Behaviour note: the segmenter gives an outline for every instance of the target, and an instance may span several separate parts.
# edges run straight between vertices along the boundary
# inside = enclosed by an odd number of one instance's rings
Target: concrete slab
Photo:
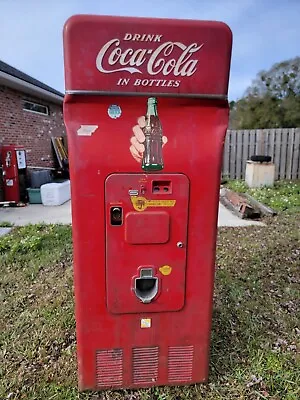
[[[2,221],[9,222],[17,226],[23,226],[29,224],[36,224],[40,223],[53,224],[71,224],[71,200],[59,206],[45,206],[41,204],[30,204],[25,207],[6,207],[0,209],[0,222]]]
[[[71,202],[69,201],[60,206],[44,206],[41,204],[30,204],[26,207],[14,208],[6,207],[8,208],[0,208],[0,222],[9,222],[15,225],[20,226],[30,224],[46,223],[49,224],[71,224],[72,219],[71,216]],[[249,220],[243,220],[239,218],[221,204],[219,204],[219,211],[218,226],[221,227],[223,226],[234,227],[256,225],[264,225],[263,223]]]
[[[13,228],[7,227],[0,227],[0,237],[5,235],[9,233],[12,229]]]
[[[219,203],[219,207],[218,226],[221,227],[241,227],[257,225],[259,226],[263,226],[266,225],[259,221],[249,220],[245,220],[238,217],[225,207],[223,204]]]

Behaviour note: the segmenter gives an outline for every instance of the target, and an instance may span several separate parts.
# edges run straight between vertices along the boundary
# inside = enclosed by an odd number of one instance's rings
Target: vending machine
[[[70,18],[64,26],[65,87],[64,116],[68,137],[72,190],[72,215],[79,389],[134,388],[161,385],[181,385],[207,381],[208,377],[220,177],[223,146],[228,123],[229,110],[227,96],[232,40],[232,35],[228,26],[221,22],[77,15]]]
[[[9,145],[3,145],[1,154],[2,164],[3,185],[4,193],[4,201],[9,202],[16,203],[25,202],[27,198],[26,189],[26,175],[27,171],[26,162],[26,152],[23,146]]]

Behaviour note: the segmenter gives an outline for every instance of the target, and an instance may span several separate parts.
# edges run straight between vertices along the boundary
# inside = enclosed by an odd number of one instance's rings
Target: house
[[[56,160],[52,146],[51,137],[58,137],[65,136],[65,129],[63,119],[63,112],[62,108],[64,95],[56,90],[13,67],[0,60],[0,151],[3,144],[13,144],[25,146],[27,160],[27,166],[30,168],[53,168],[56,164]]]

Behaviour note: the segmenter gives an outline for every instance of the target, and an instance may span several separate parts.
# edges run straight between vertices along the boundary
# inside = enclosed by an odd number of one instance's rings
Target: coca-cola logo
[[[96,60],[97,69],[101,72],[106,74],[124,71],[134,74],[135,73],[142,74],[142,65],[150,76],[161,74],[165,76],[172,74],[176,77],[188,77],[193,75],[197,69],[197,65],[199,60],[192,57],[205,45],[196,43],[186,44],[176,41],[166,41],[161,44],[162,35],[136,34],[126,33],[123,39],[124,42],[128,41],[141,42],[152,42],[151,43],[159,42],[158,46],[151,48],[134,48],[130,47],[124,48],[121,44],[120,39],[114,38],[105,43],[98,53]]]

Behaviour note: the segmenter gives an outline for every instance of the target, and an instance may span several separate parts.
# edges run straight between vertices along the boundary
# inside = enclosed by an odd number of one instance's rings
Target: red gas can
[[[80,389],[131,388],[159,385],[178,385],[206,381],[208,376],[209,352],[219,189],[223,144],[228,122],[228,108],[227,93],[232,40],[231,32],[225,24],[216,22],[95,16],[74,16],[67,21],[64,31],[64,47],[66,90],[64,113],[68,136],[72,193],[75,292],[79,375]]]

